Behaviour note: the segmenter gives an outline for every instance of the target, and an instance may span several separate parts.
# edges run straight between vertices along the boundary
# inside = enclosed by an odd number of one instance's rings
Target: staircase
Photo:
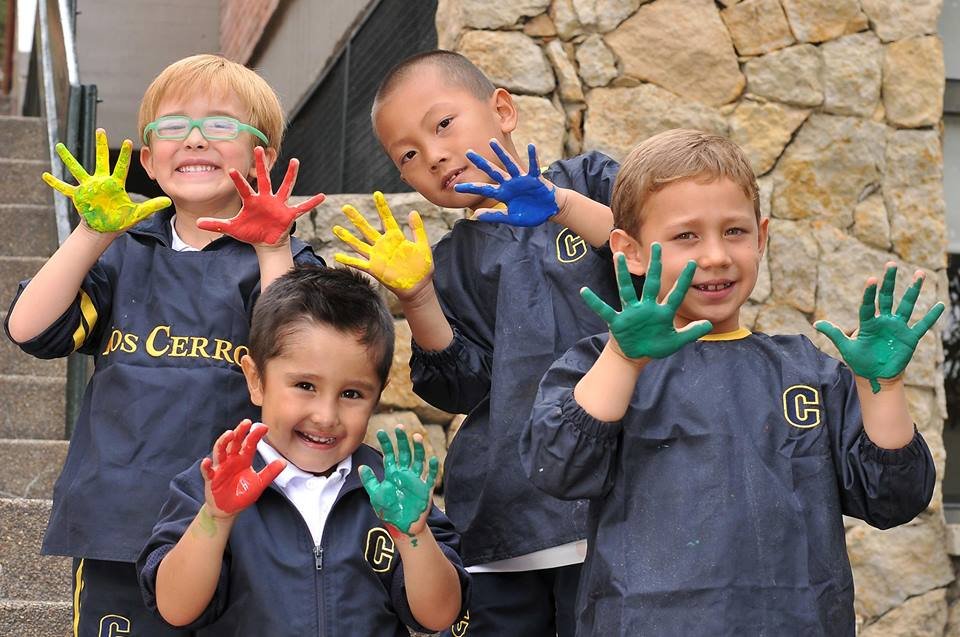
[[[39,556],[40,546],[51,505],[52,489],[66,455],[67,443],[64,439],[66,359],[43,361],[24,354],[3,335],[0,339],[0,636],[53,637],[72,635],[71,564],[69,558]],[[41,171],[50,169],[44,124],[40,118],[0,117],[0,300],[0,320],[4,320],[19,281],[33,275],[58,246],[52,199],[53,191],[40,180]]]

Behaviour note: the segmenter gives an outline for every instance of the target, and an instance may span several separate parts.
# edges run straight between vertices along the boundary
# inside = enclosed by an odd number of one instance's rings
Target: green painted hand
[[[887,263],[878,298],[876,278],[868,278],[859,313],[859,329],[853,338],[847,336],[836,325],[824,320],[815,322],[815,328],[829,338],[837,348],[844,360],[854,373],[869,380],[873,394],[881,390],[879,379],[890,379],[899,376],[910,361],[920,339],[938,319],[944,310],[944,303],[937,303],[911,328],[908,323],[923,284],[923,273],[918,271],[912,284],[906,291],[895,313],[892,312],[896,270],[896,263]],[[879,297],[879,315],[876,307]]]
[[[109,150],[104,129],[96,129],[96,163],[94,175],[89,175],[61,142],[56,145],[56,151],[69,171],[77,180],[79,185],[73,186],[44,171],[42,178],[46,183],[71,199],[87,226],[98,232],[104,233],[124,231],[155,212],[171,205],[171,200],[166,197],[154,198],[142,203],[132,202],[124,188],[132,150],[132,142],[124,139],[113,174],[109,174]]]
[[[593,291],[585,287],[581,289],[581,295],[588,306],[608,324],[612,336],[623,353],[630,358],[665,358],[689,343],[712,331],[712,324],[706,320],[696,321],[679,330],[674,327],[674,318],[691,283],[696,267],[695,261],[689,261],[663,304],[657,301],[661,284],[661,245],[654,242],[651,247],[651,256],[640,300],[637,299],[636,292],[626,264],[626,257],[621,253],[615,254],[617,278],[622,310],[617,312],[596,295]]]
[[[396,427],[395,434],[397,445],[397,455],[395,456],[392,442],[386,432],[378,430],[377,437],[384,455],[384,480],[380,482],[368,466],[359,466],[359,474],[375,511],[384,522],[406,534],[412,536],[422,528],[421,519],[430,507],[432,490],[434,486],[438,470],[438,461],[436,457],[429,458],[427,479],[421,478],[424,462],[424,448],[419,435],[414,435],[412,464],[408,438],[402,427]]]

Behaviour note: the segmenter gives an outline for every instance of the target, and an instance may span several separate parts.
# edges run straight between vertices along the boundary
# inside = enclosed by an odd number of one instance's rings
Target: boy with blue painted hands
[[[337,256],[339,261],[369,271],[398,296],[413,335],[412,379],[416,393],[444,411],[469,414],[453,441],[446,460],[444,494],[447,513],[461,533],[464,562],[474,577],[469,615],[454,627],[454,634],[547,636],[572,635],[575,590],[585,550],[585,503],[559,501],[536,490],[523,475],[517,452],[518,435],[532,404],[539,379],[553,361],[578,339],[603,328],[603,322],[582,308],[576,290],[585,282],[612,301],[617,293],[604,247],[613,220],[607,203],[618,164],[597,152],[555,163],[540,176],[534,149],[528,147],[526,168],[520,167],[512,138],[519,116],[509,92],[495,87],[468,59],[448,51],[433,51],[407,59],[389,72],[375,98],[372,117],[377,136],[407,183],[435,205],[470,208],[477,216],[458,222],[431,252],[418,215],[410,215],[417,241],[407,241],[380,195],[375,196],[384,226],[382,235],[354,211],[346,209],[364,240],[339,227],[335,230],[361,257]]]
[[[895,264],[888,262],[882,283],[868,278],[859,312],[860,328],[850,337],[823,320],[815,325],[837,345],[846,365],[822,353],[806,337],[754,334],[740,325],[740,310],[754,288],[770,221],[760,217],[755,178],[742,151],[726,139],[696,131],[676,130],[656,135],[635,148],[623,163],[612,197],[616,228],[611,234],[621,299],[619,312],[584,288],[584,301],[609,325],[609,332],[584,339],[554,364],[544,377],[520,448],[525,470],[535,485],[558,497],[590,499],[589,549],[577,604],[577,635],[854,635],[853,579],[846,553],[842,514],[857,517],[880,529],[906,523],[925,509],[932,495],[936,473],[929,450],[908,414],[902,374],[919,340],[944,310],[939,302],[913,327],[907,325],[924,278],[919,271],[894,312]],[[629,275],[647,275],[639,300]]]
[[[174,634],[144,607],[133,563],[154,523],[170,479],[205,452],[223,430],[222,422],[235,422],[255,410],[245,392],[239,363],[246,348],[250,312],[262,288],[297,262],[321,263],[308,245],[288,235],[293,219],[323,199],[315,196],[306,208],[285,205],[297,171],[295,159],[275,196],[266,173],[275,160],[282,138],[284,113],[274,92],[255,72],[218,56],[199,54],[169,65],[148,87],[141,105],[139,125],[144,141],[139,158],[167,196],[140,203],[131,202],[124,185],[132,149],[130,140],[123,142],[115,170],[110,173],[106,134],[97,131],[95,171],[89,175],[61,144],[57,152],[79,183],[76,187],[45,174],[44,181],[71,198],[82,219],[77,227],[33,279],[21,283],[5,324],[8,335],[26,352],[42,358],[65,356],[74,351],[95,356],[95,369],[87,387],[61,475],[57,483],[42,552],[74,557],[74,633],[99,636],[101,628],[144,635]],[[245,180],[257,176],[259,192],[255,193]],[[220,227],[205,230],[205,220]]]
[[[425,462],[421,435],[415,433],[411,442],[401,426],[395,429],[396,447],[384,431],[377,432],[384,457],[363,443],[369,421],[389,376],[394,342],[393,321],[380,296],[362,276],[348,270],[303,267],[282,276],[261,297],[253,313],[249,354],[241,360],[252,402],[262,407],[263,426],[246,420],[220,437],[211,454],[175,478],[153,533],[138,561],[146,601],[169,623],[198,630],[201,635],[262,635],[298,637],[304,635],[408,635],[406,625],[425,633],[449,627],[466,601],[468,578],[457,555],[458,537],[431,499],[438,468],[435,456]]]

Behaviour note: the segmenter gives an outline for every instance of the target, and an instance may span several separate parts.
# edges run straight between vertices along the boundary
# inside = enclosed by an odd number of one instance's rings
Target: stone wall
[[[852,329],[864,280],[891,259],[900,262],[899,295],[915,268],[929,273],[918,307],[923,312],[937,299],[947,302],[941,125],[944,72],[941,41],[935,33],[942,0],[522,0],[498,3],[487,0],[440,0],[437,19],[440,46],[465,53],[497,83],[515,93],[522,119],[514,141],[537,143],[544,163],[595,148],[618,158],[647,136],[672,127],[691,127],[728,135],[744,148],[760,179],[763,209],[771,218],[768,257],[745,316],[746,326],[769,333],[805,333],[833,355],[837,353],[810,325],[822,317]],[[960,615],[949,586],[954,579],[939,487],[930,508],[910,525],[884,532],[846,519],[848,547],[857,587],[856,609],[862,635],[960,635]],[[911,411],[933,451],[941,476],[945,457],[941,436],[945,414],[939,333],[936,328],[924,338],[906,374]]]

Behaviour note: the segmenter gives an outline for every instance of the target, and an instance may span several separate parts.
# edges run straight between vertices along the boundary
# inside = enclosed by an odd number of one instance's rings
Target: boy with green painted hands
[[[859,518],[881,529],[909,522],[928,505],[936,479],[932,456],[909,416],[902,374],[918,342],[944,309],[937,303],[912,328],[908,324],[924,278],[920,271],[893,312],[896,265],[888,262],[882,284],[868,278],[859,312],[860,327],[852,337],[823,320],[815,326],[837,344],[846,365],[821,352],[803,336],[766,336],[740,326],[740,310],[752,292],[766,243],[769,220],[760,218],[755,178],[741,150],[726,139],[696,131],[676,130],[658,134],[638,146],[622,164],[611,202],[617,228],[611,233],[622,309],[618,312],[583,288],[584,301],[609,325],[609,333],[586,338],[560,358],[545,375],[520,446],[522,461],[532,483],[555,497],[590,500],[590,534],[577,605],[577,635],[697,635],[854,635],[853,580],[845,548],[843,514]],[[639,300],[629,275],[647,275]]]

